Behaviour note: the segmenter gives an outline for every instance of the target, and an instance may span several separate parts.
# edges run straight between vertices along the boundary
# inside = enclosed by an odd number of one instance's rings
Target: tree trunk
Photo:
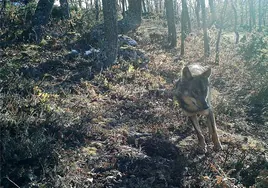
[[[186,19],[187,27],[187,33],[188,35],[191,31],[191,22],[189,13],[188,9],[189,11],[186,0],[182,0],[184,1],[184,6]]]
[[[162,4],[162,0],[159,0],[159,11],[160,13],[163,12]]]
[[[239,40],[239,34],[237,30],[237,22],[238,18],[237,13],[237,9],[236,8],[233,0],[231,0],[231,4],[234,14],[234,20],[235,18],[234,25],[234,32],[236,37],[235,42],[235,44],[238,44]]]
[[[116,0],[102,0],[103,7],[104,23],[104,33],[105,39],[104,52],[106,56],[103,67],[105,68],[115,63],[116,61],[117,54],[118,50],[118,40],[117,21],[117,12],[116,8],[117,2]]]
[[[263,26],[266,26],[266,20],[268,19],[267,16],[268,3],[266,0],[265,3],[263,7],[262,16],[263,19],[264,17],[263,22]]]
[[[68,0],[60,0],[60,4],[62,13],[63,19],[70,19],[70,10]]]
[[[177,40],[176,31],[175,22],[173,4],[173,0],[165,0],[165,4],[167,17],[168,27],[168,42],[170,43],[170,47],[174,48],[177,44]]]
[[[122,15],[124,19],[126,15],[125,14],[125,0],[121,0],[122,6]]]
[[[2,6],[0,12],[0,17],[5,17],[6,10],[7,4],[7,0],[3,0],[2,2]],[[1,21],[0,27],[4,27],[5,23],[5,21]]]
[[[154,0],[155,10],[156,13],[159,13],[159,9],[158,4],[159,6],[158,0]]]
[[[4,10],[5,11],[7,4],[7,0],[3,0],[2,3],[1,14]]]
[[[149,12],[151,12],[151,8],[150,1],[148,0],[146,0],[147,10]]]
[[[79,8],[82,9],[82,0],[78,0]]]
[[[216,49],[215,64],[219,64],[220,58],[219,60],[219,55],[220,51],[219,48],[221,36],[222,32],[223,26],[225,15],[226,10],[227,6],[228,0],[225,0],[224,2],[224,6],[221,12],[220,17],[219,24],[219,28],[216,44]]]
[[[249,12],[250,16],[249,21],[250,27],[250,31],[252,31],[252,30],[256,25],[256,19],[254,7],[253,0],[248,0],[249,2]]]
[[[214,0],[209,0],[209,5],[211,14],[210,25],[211,27],[213,25],[216,19],[216,15],[214,3]]]
[[[36,7],[35,13],[33,17],[32,24],[32,29],[35,33],[35,41],[38,43],[40,43],[42,39],[43,35],[44,27],[48,22],[49,21],[49,17],[51,13],[54,4],[54,0],[39,0],[38,4],[37,5],[37,9]]]
[[[187,34],[189,34],[191,29],[188,23],[190,22],[189,17],[188,9],[186,0],[182,0],[182,4],[181,21],[181,56],[185,55],[184,54],[185,48],[184,44]]]
[[[197,27],[200,28],[201,24],[200,23],[200,0],[196,0],[195,11],[197,23]]]
[[[179,8],[178,1],[176,0],[174,2],[174,14],[176,19],[178,18],[179,14],[178,6]],[[177,22],[178,21],[176,21],[176,22]]]
[[[262,30],[262,4],[261,6],[262,3],[261,2],[263,1],[259,0],[259,4],[257,5],[259,5],[258,9],[259,9],[258,25],[258,31],[261,32]]]
[[[142,0],[143,12],[146,13],[147,13],[147,8],[146,7],[145,0]]]
[[[246,21],[245,24],[247,27],[248,28],[250,24],[249,23],[249,15],[248,17],[249,12],[248,14],[249,10],[248,11],[249,7],[248,9],[248,3],[247,2],[243,3],[245,4],[245,17]]]
[[[95,3],[95,18],[97,22],[99,19],[99,1],[97,0],[95,0],[94,5]]]
[[[142,11],[141,6],[141,0],[128,0],[129,4],[129,11],[128,9],[129,13],[128,13],[129,15],[128,16],[131,20],[135,22],[139,25],[141,24],[141,15]]]
[[[242,2],[242,0],[240,4],[241,8],[240,6],[241,12],[240,16],[241,16],[240,26],[242,26],[243,28],[244,24],[244,4]]]
[[[204,47],[204,53],[205,57],[209,57],[210,55],[210,50],[208,37],[207,28],[206,13],[205,0],[200,0],[201,7],[202,17],[202,25],[203,31]]]

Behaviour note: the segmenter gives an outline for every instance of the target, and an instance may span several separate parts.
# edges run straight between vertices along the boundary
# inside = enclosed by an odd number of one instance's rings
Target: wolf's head
[[[209,78],[211,74],[211,70],[210,68],[206,68],[200,65],[191,65],[184,67],[182,70],[182,75],[181,80],[176,83],[175,90],[175,96],[179,99],[181,107],[187,112],[197,112],[205,110],[209,108],[210,108],[209,99],[208,101],[209,89]]]

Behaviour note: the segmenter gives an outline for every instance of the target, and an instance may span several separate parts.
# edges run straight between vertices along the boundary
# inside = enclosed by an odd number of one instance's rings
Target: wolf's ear
[[[211,72],[211,68],[209,68],[204,72],[202,73],[202,77],[203,76],[207,78],[209,78],[211,74],[212,70]]]
[[[182,71],[182,78],[189,79],[193,78],[192,77],[191,73],[188,67],[187,66],[183,68]]]

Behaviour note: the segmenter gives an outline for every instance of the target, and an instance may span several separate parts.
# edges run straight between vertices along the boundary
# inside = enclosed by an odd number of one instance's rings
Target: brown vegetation
[[[135,54],[143,54],[136,58],[124,59],[121,55],[117,64],[99,73],[94,68],[101,59],[96,52],[87,57],[83,53],[69,52],[69,46],[80,48],[76,41],[81,39],[78,33],[69,33],[57,37],[50,35],[42,41],[40,45],[20,44],[0,49],[1,61],[0,74],[1,166],[1,186],[6,187],[18,186],[23,187],[126,187],[130,188],[147,187],[159,188],[168,187],[265,187],[267,183],[267,152],[268,146],[267,111],[267,71],[263,73],[255,67],[249,66],[239,53],[238,48],[234,41],[228,37],[228,33],[223,33],[219,65],[214,64],[215,49],[211,46],[211,58],[204,59],[202,39],[197,36],[185,41],[185,53],[182,61],[178,55],[179,49],[165,48],[166,41],[160,36],[168,31],[159,20],[143,20],[142,24],[136,31],[128,34],[140,44],[129,50]],[[190,63],[198,63],[211,66],[213,71],[211,79],[213,91],[213,102],[220,139],[224,147],[223,151],[215,153],[212,149],[210,140],[207,155],[198,155],[196,145],[197,139],[191,126],[170,94],[175,80],[180,76],[180,70],[185,62]],[[210,44],[215,44],[217,31],[210,30]],[[49,28],[52,34],[58,28],[65,27],[69,24],[59,22],[56,29],[53,25]],[[156,28],[160,34],[154,37],[149,33]]]

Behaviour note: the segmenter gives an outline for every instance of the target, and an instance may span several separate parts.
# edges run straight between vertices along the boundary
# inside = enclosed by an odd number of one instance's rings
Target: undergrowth
[[[265,187],[267,182],[267,72],[263,72],[264,66],[267,70],[265,46],[267,37],[257,34],[240,45],[240,52],[226,37],[222,44],[221,61],[219,65],[212,64],[214,56],[204,60],[202,56],[202,40],[196,39],[186,41],[186,52],[183,61],[174,59],[179,49],[165,49],[165,38],[157,36],[156,44],[151,42],[154,36],[147,34],[157,27],[164,36],[166,29],[164,24],[151,24],[150,20],[145,20],[138,30],[128,35],[140,42],[140,46],[130,49],[131,54],[140,54],[137,59],[119,57],[118,63],[107,69],[100,72],[94,70],[94,63],[100,61],[98,56],[73,55],[70,51],[69,46],[75,47],[84,32],[83,17],[77,12],[75,19],[82,19],[75,27],[75,35],[62,33],[64,37],[56,37],[52,34],[55,30],[53,26],[41,45],[23,44],[1,50],[2,55],[0,73],[1,168],[0,186],[11,187],[15,185],[22,187],[165,187]],[[172,99],[173,81],[178,78],[184,62],[210,65],[214,71],[211,77],[213,92],[213,102],[220,139],[224,147],[223,151],[216,153],[209,147],[209,154],[199,155],[197,151],[197,139],[185,116]],[[249,57],[244,54],[236,55],[243,51],[250,50],[254,46],[255,53]],[[257,104],[261,105],[260,113],[250,112]],[[73,27],[68,23],[60,23],[63,28]],[[202,127],[205,133],[205,122],[200,118]],[[86,12],[84,18],[94,15]],[[159,23],[155,19],[153,23]]]

